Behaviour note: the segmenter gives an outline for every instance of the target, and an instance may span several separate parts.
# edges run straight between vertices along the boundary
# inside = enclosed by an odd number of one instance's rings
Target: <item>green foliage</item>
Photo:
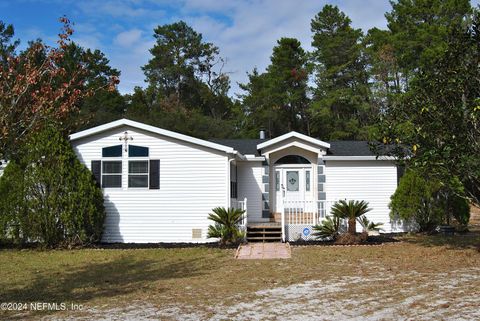
[[[11,161],[6,167],[3,174],[0,178],[0,200],[0,240],[10,239],[21,240],[25,237],[22,232],[26,230],[27,222],[26,218],[27,214],[26,202],[24,192],[24,175],[22,167],[14,161]]]
[[[243,240],[245,236],[243,232],[239,230],[238,226],[245,212],[244,210],[234,208],[230,208],[226,209],[222,207],[218,207],[211,210],[214,212],[209,214],[208,218],[214,222],[214,225],[210,225],[208,229],[208,237],[216,238],[220,238],[220,242],[224,245],[229,244],[234,244],[239,242]]]
[[[313,117],[312,134],[327,139],[366,139],[368,135],[368,127],[371,123],[371,112],[368,100],[370,94],[362,43],[363,34],[361,29],[355,29],[351,27],[351,20],[335,6],[325,5],[321,11],[311,20],[311,29],[313,33],[313,40],[312,45],[314,49],[312,56],[316,71],[316,88],[314,94],[314,100],[310,111]]]
[[[468,0],[456,1],[411,1],[404,0],[394,3],[392,12],[387,15],[391,32],[390,43],[394,51],[394,57],[400,69],[401,86],[395,102],[386,108],[381,120],[381,131],[385,142],[409,147],[413,153],[406,153],[404,148],[397,148],[395,153],[412,167],[429,174],[444,185],[448,185],[452,176],[459,178],[468,197],[475,202],[480,202],[480,163],[477,158],[480,153],[480,128],[479,123],[480,71],[478,67],[480,59],[480,51],[478,45],[480,41],[480,21],[477,9],[473,9]]]
[[[341,229],[341,218],[335,215],[333,216],[329,216],[318,225],[313,226],[313,229],[315,232],[311,234],[319,239],[331,239],[335,240],[340,233]]]
[[[415,221],[419,226],[420,231],[428,231],[432,230],[439,224],[445,223],[450,225],[450,217],[453,216],[460,225],[467,225],[470,217],[470,209],[468,200],[465,197],[463,186],[458,178],[452,177],[446,184],[432,177],[425,177],[417,171],[410,169],[405,174],[400,181],[396,191],[392,196],[390,206],[392,218],[398,218]]]
[[[434,229],[442,220],[442,212],[438,202],[437,196],[441,187],[439,182],[434,180],[427,180],[413,170],[407,170],[405,174],[401,179],[395,192],[391,197],[390,209],[392,218],[400,218],[407,221],[412,220],[418,224],[420,231],[428,231]]]
[[[13,54],[16,48],[20,44],[19,40],[12,40],[14,33],[14,29],[13,25],[9,24],[5,24],[4,22],[0,20],[0,64],[6,63],[7,57]]]
[[[122,118],[126,107],[124,99],[117,89],[108,88],[109,80],[113,77],[120,77],[120,71],[110,66],[110,62],[105,55],[99,49],[93,50],[87,48],[83,48],[77,44],[72,42],[66,49],[64,60],[61,65],[66,71],[66,76],[68,80],[69,75],[78,72],[78,66],[83,66],[87,70],[82,76],[83,85],[87,88],[94,89],[93,94],[87,97],[80,102],[78,108],[78,113],[71,117],[67,126],[69,130],[74,131],[83,129],[90,127],[99,125]]]
[[[307,96],[308,90],[308,83],[309,66],[307,62],[307,55],[298,40],[293,38],[281,38],[273,49],[270,65],[266,68],[266,72],[261,74],[255,69],[249,75],[249,82],[239,86],[247,93],[242,96],[244,112],[248,117],[248,122],[244,131],[253,130],[256,136],[259,128],[265,128],[272,137],[280,135],[292,130],[310,133],[310,118],[308,113],[309,101]]]
[[[331,213],[333,216],[348,220],[348,233],[352,234],[356,234],[356,222],[358,218],[372,210],[368,206],[368,202],[362,201],[358,201],[350,200],[348,201],[344,200],[340,200],[333,205],[331,209]]]
[[[183,21],[159,26],[153,31],[156,43],[150,51],[153,57],[143,68],[149,84],[149,90],[154,96],[156,101],[172,99],[188,110],[198,109],[204,114],[216,119],[224,118],[229,114],[232,103],[227,94],[229,87],[229,77],[222,71],[224,62],[222,58],[218,57],[220,49],[211,43],[203,41],[203,37]]]
[[[383,225],[383,223],[374,223],[373,221],[367,220],[369,219],[365,216],[360,216],[362,217],[357,218],[357,220],[361,225],[363,229],[364,232],[379,231]]]
[[[448,183],[448,185],[442,187],[439,192],[440,200],[440,207],[444,209],[445,219],[446,222],[449,226],[451,215],[457,222],[457,223],[466,227],[468,224],[470,217],[470,205],[465,195],[465,191],[463,186],[461,182],[457,177],[453,176]]]
[[[29,139],[23,151],[20,165],[14,162],[10,162],[0,180],[0,190],[5,193],[0,202],[2,231],[3,237],[15,242],[38,242],[49,247],[97,242],[101,239],[105,215],[102,191],[95,183],[91,173],[85,166],[80,163],[68,141],[56,129],[48,128]]]

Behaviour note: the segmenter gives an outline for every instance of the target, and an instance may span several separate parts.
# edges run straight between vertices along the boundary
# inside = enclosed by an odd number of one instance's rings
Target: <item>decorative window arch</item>
[[[305,157],[298,155],[288,155],[282,157],[275,162],[276,165],[289,164],[310,164],[312,163],[305,158]]]

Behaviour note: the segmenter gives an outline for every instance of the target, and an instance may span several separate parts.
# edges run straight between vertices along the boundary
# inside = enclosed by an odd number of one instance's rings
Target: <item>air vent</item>
[[[192,239],[201,239],[202,237],[202,229],[192,229]]]

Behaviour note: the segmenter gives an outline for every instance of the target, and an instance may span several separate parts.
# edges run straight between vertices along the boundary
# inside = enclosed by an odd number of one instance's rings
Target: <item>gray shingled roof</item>
[[[328,151],[328,155],[337,156],[375,156],[375,154],[370,150],[368,141],[332,141],[327,143],[329,143],[331,147]],[[248,154],[253,155],[259,156],[259,153],[256,147],[259,143],[267,141],[268,140],[254,139],[211,139],[212,142],[231,147],[239,152],[244,155]]]

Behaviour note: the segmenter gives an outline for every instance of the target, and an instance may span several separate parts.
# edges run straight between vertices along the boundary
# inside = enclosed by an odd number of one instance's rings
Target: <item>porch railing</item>
[[[246,228],[247,226],[248,215],[247,210],[247,198],[245,198],[241,201],[237,201],[236,208],[243,210],[244,212],[241,219],[239,223],[239,226]]]
[[[281,212],[282,240],[285,241],[285,225],[316,225],[322,222],[326,217],[330,211],[330,207],[335,203],[331,201],[324,201],[294,200],[283,200],[283,207]]]

